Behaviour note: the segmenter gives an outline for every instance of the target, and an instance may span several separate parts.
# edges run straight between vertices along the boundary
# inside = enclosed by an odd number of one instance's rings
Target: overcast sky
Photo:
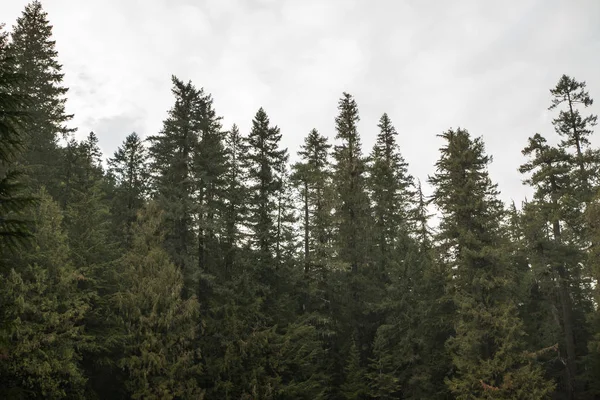
[[[42,2],[50,17],[69,92],[67,109],[76,115],[72,125],[78,128],[80,138],[95,130],[104,153],[110,156],[128,133],[135,131],[144,136],[156,133],[173,101],[170,91],[171,73],[213,94],[217,113],[223,116],[226,128],[235,122],[246,134],[256,110],[263,105],[272,122],[281,128],[283,144],[294,154],[306,134],[313,127],[333,139],[337,102],[344,90],[356,96],[361,116],[360,130],[365,154],[369,152],[377,132],[377,122],[383,111],[389,114],[399,133],[399,142],[412,174],[424,181],[432,172],[442,142],[435,136],[451,127],[461,127],[485,139],[487,151],[495,158],[490,170],[494,181],[499,184],[504,201],[520,201],[531,192],[523,186],[517,168],[524,160],[520,152],[529,136],[538,131],[556,142],[548,109],[550,102],[549,92],[563,73],[588,82],[589,93],[597,100],[590,112],[600,114],[600,0],[506,0],[502,1],[378,0],[47,0]],[[0,0],[0,21],[11,27],[28,1],[24,0]]]

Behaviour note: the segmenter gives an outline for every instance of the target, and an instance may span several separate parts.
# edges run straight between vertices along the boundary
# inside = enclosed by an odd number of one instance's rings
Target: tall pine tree
[[[446,131],[440,136],[446,141],[436,166],[436,174],[429,179],[434,188],[433,200],[442,215],[439,238],[445,261],[453,277],[450,287],[457,311],[454,326],[455,334],[446,342],[456,371],[447,382],[448,386],[458,399],[478,398],[515,399],[543,399],[553,390],[552,385],[544,379],[538,366],[525,356],[523,344],[524,333],[510,289],[516,277],[504,255],[506,239],[501,229],[501,219],[504,213],[503,206],[497,197],[499,192],[488,176],[487,166],[491,160],[485,153],[481,138],[472,139],[469,133],[462,129]]]

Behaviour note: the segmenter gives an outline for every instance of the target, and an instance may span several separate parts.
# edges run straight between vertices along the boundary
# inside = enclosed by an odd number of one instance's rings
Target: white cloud
[[[553,137],[548,91],[564,72],[588,82],[589,92],[599,100],[591,111],[600,114],[600,82],[597,71],[600,60],[600,2],[593,0],[566,2],[559,0],[510,0],[502,2],[421,0],[417,1],[369,0],[206,0],[89,1],[47,0],[44,4],[54,28],[59,53],[70,91],[67,111],[75,113],[74,125],[79,127],[81,137],[96,129],[103,149],[109,155],[132,129],[143,135],[155,134],[171,104],[170,77],[172,73],[212,92],[218,113],[224,116],[226,127],[235,121],[246,132],[257,109],[264,105],[274,124],[281,126],[284,144],[294,153],[311,127],[333,138],[337,101],[343,90],[354,94],[360,107],[364,152],[368,153],[377,132],[376,124],[382,112],[388,112],[400,133],[399,139],[412,173],[423,180],[432,173],[440,142],[436,135],[451,127],[464,127],[477,136],[482,135],[495,161],[491,168],[492,178],[500,184],[504,199],[522,199],[529,191],[521,185],[517,167],[523,160],[520,151],[529,136],[537,132]],[[9,28],[25,6],[26,0],[7,0],[0,2],[0,12]]]

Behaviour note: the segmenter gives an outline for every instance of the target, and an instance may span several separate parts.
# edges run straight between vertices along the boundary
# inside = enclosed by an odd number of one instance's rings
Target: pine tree
[[[524,182],[536,188],[534,200],[528,207],[529,218],[538,225],[536,236],[529,239],[534,265],[549,280],[546,284],[554,288],[558,302],[556,306],[560,311],[561,338],[560,353],[564,358],[565,367],[565,392],[569,398],[574,398],[577,388],[577,375],[578,351],[576,345],[576,326],[585,327],[584,321],[577,321],[573,302],[586,297],[580,293],[583,287],[581,265],[583,254],[578,248],[578,224],[569,224],[580,217],[573,202],[570,169],[570,157],[563,148],[550,147],[539,133],[529,139],[528,145],[522,153],[530,157],[530,161],[520,166],[520,173],[532,173]]]
[[[23,244],[23,240],[30,237],[29,227],[22,215],[33,202],[32,198],[23,193],[22,172],[16,168],[15,163],[22,152],[26,142],[26,135],[23,124],[31,118],[27,108],[30,98],[14,92],[16,88],[20,85],[24,78],[22,74],[15,72],[14,59],[7,55],[7,37],[0,25],[0,239],[0,256],[3,256],[6,250],[16,250],[19,245]]]
[[[225,229],[223,216],[225,205],[224,201],[226,185],[227,157],[221,123],[214,110],[212,97],[200,90],[198,94],[200,99],[199,120],[200,128],[197,148],[195,149],[193,158],[194,166],[195,198],[197,210],[198,230],[198,261],[199,273],[220,274],[221,257],[219,239]]]
[[[302,215],[304,276],[306,280],[317,285],[322,291],[327,275],[327,267],[332,255],[332,236],[331,232],[333,220],[331,214],[333,205],[329,151],[331,147],[326,137],[320,135],[317,130],[313,128],[307,136],[298,154],[301,160],[293,165],[291,178],[295,187],[299,190],[302,204],[300,214]]]
[[[283,166],[287,160],[287,150],[278,148],[281,136],[278,126],[272,127],[264,109],[260,108],[252,121],[252,129],[247,139],[247,152],[245,162],[248,169],[248,177],[250,181],[248,189],[250,208],[248,226],[252,232],[251,239],[258,253],[258,261],[266,266],[273,261],[277,244],[277,228],[277,205],[276,200],[279,193],[282,189],[282,176],[277,173],[283,170]]]
[[[224,276],[230,276],[238,258],[238,249],[241,245],[242,237],[241,226],[245,218],[245,205],[246,195],[244,183],[244,179],[245,173],[243,163],[243,157],[246,151],[245,142],[240,134],[238,127],[234,124],[229,132],[226,133],[225,144],[227,161],[226,162],[227,170],[225,179],[226,185],[223,196],[226,206],[223,217],[224,221],[223,243],[224,249]]]
[[[166,233],[164,246],[175,265],[183,271],[186,283],[186,293],[190,294],[195,291],[194,285],[197,279],[196,263],[193,262],[196,252],[193,217],[195,209],[194,190],[194,155],[198,145],[198,136],[201,129],[200,109],[202,100],[198,90],[190,82],[186,83],[172,76],[173,85],[172,92],[175,97],[175,103],[164,123],[162,131],[158,135],[149,137],[152,175],[152,190],[159,205],[165,212]]]
[[[198,361],[199,351],[193,347],[193,341],[198,333],[198,325],[199,305],[195,297],[182,299],[183,279],[181,271],[170,261],[166,252],[161,248],[163,227],[161,223],[161,211],[151,202],[141,214],[140,219],[134,230],[134,241],[133,248],[119,260],[117,291],[111,298],[112,310],[111,321],[120,329],[123,346],[120,350],[117,362],[118,367],[128,372],[125,385],[132,399],[155,399],[202,398],[202,392],[197,386],[196,380],[200,373]]]
[[[478,398],[543,399],[553,390],[552,385],[544,380],[540,369],[525,356],[523,345],[524,331],[509,289],[515,278],[514,274],[504,256],[505,236],[501,229],[501,222],[504,212],[502,204],[497,198],[498,192],[488,175],[487,166],[492,159],[484,153],[484,145],[480,138],[472,139],[467,131],[460,129],[444,132],[441,136],[446,142],[436,166],[436,174],[429,179],[434,188],[433,200],[442,214],[439,238],[447,265],[454,276],[450,287],[457,310],[454,326],[455,334],[446,343],[456,372],[447,382],[449,388],[458,399]]]
[[[62,85],[63,76],[62,67],[57,60],[57,53],[52,35],[52,26],[49,22],[47,13],[43,9],[40,1],[35,0],[28,4],[18,19],[11,35],[12,40],[9,49],[9,54],[14,57],[16,70],[26,78],[18,85],[17,93],[30,96],[32,100],[30,106],[32,117],[26,124],[24,128],[29,134],[26,146],[27,150],[21,159],[28,168],[28,175],[34,188],[38,188],[43,184],[54,198],[58,195],[57,171],[60,154],[57,143],[60,138],[65,138],[75,130],[66,126],[72,116],[65,113],[65,107],[67,88]]]
[[[134,132],[126,137],[123,143],[115,152],[113,157],[108,160],[109,173],[116,184],[111,210],[115,223],[116,231],[126,247],[131,244],[131,229],[136,219],[137,214],[144,204],[148,189],[147,158],[147,150],[139,136]]]
[[[353,400],[367,399],[368,389],[366,377],[366,372],[362,366],[360,354],[358,347],[357,341],[355,338],[351,343],[348,358],[346,362],[345,373],[346,371],[345,381],[341,388],[341,391],[344,399]]]
[[[65,212],[65,224],[68,230],[69,244],[71,248],[73,260],[76,266],[90,270],[112,260],[115,242],[110,235],[110,211],[107,196],[107,184],[101,163],[102,154],[98,146],[98,138],[91,131],[87,138],[79,143],[71,142],[69,146],[74,155],[72,159],[73,165],[66,166],[71,172]]]
[[[83,394],[86,380],[79,366],[81,358],[80,350],[88,340],[83,333],[83,318],[88,309],[87,301],[78,291],[78,283],[86,279],[69,261],[69,251],[66,234],[62,229],[62,215],[58,206],[43,189],[38,196],[40,200],[34,213],[35,227],[34,234],[35,244],[32,249],[13,264],[15,268],[0,277],[2,290],[0,297],[0,356],[4,360],[0,365],[0,393],[3,398],[30,398],[35,397],[55,399],[66,398],[84,398]]]
[[[564,74],[560,79],[555,88],[550,90],[552,97],[552,103],[548,110],[553,110],[565,105],[567,110],[560,110],[558,117],[553,120],[554,129],[563,139],[560,145],[564,150],[572,149],[574,154],[574,194],[582,195],[582,201],[590,202],[592,194],[591,188],[592,183],[598,183],[596,178],[599,162],[598,155],[594,152],[589,150],[589,137],[593,132],[592,128],[597,124],[597,116],[591,114],[583,118],[577,106],[589,107],[594,103],[586,89],[586,82],[580,82]]]
[[[369,202],[366,192],[366,181],[365,177],[366,167],[365,159],[362,154],[360,138],[358,133],[357,126],[359,119],[357,104],[350,94],[344,93],[338,104],[339,114],[336,118],[336,138],[342,142],[334,147],[333,156],[335,160],[334,175],[337,185],[337,196],[338,202],[337,219],[339,224],[337,233],[338,241],[338,249],[341,261],[347,263],[352,273],[357,274],[360,269],[364,267],[367,261],[365,257],[365,248],[368,236],[367,232],[369,211]]]
[[[282,176],[288,156],[287,149],[279,149],[281,135],[278,126],[272,126],[266,113],[261,107],[253,118],[251,131],[246,140],[247,152],[244,159],[245,168],[247,168],[247,197],[248,212],[246,224],[249,231],[249,239],[254,251],[253,260],[256,281],[261,287],[260,292],[268,299],[265,305],[266,309],[281,306],[276,301],[279,279],[281,272],[278,257],[282,242],[279,227],[280,214],[278,205],[279,198],[284,190],[284,176]]]
[[[406,250],[406,243],[410,229],[409,212],[409,205],[411,198],[412,177],[407,173],[407,164],[400,153],[396,140],[397,133],[390,119],[387,114],[383,114],[378,125],[380,130],[370,158],[372,162],[370,170],[369,185],[371,195],[375,228],[373,234],[377,241],[375,245],[377,256],[377,264],[381,274],[385,274],[390,264],[400,261],[402,250]]]

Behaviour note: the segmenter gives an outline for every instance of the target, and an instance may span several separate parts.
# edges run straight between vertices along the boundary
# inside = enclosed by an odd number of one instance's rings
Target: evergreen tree
[[[201,121],[200,108],[202,104],[201,95],[191,82],[185,83],[173,76],[172,80],[173,84],[172,92],[175,97],[175,104],[168,114],[168,118],[164,121],[162,130],[158,135],[149,137],[152,175],[152,190],[159,205],[165,212],[165,226],[166,232],[164,246],[175,265],[182,270],[186,283],[186,293],[190,294],[195,291],[192,287],[197,279],[194,258],[197,254],[195,250],[194,219],[195,206],[194,193],[194,155],[198,145],[198,136],[201,129]]]
[[[30,114],[27,109],[29,97],[16,93],[16,89],[24,79],[23,75],[15,72],[14,59],[7,55],[7,37],[0,25],[0,257],[4,255],[6,249],[16,250],[16,246],[22,244],[22,240],[30,237],[29,229],[27,222],[23,220],[22,215],[32,203],[33,199],[23,193],[23,187],[21,171],[16,168],[15,163],[22,152],[26,141],[26,135],[23,124],[29,120]]]
[[[224,275],[229,276],[232,272],[233,267],[236,263],[238,250],[242,244],[242,233],[240,229],[245,217],[245,205],[246,195],[244,183],[244,174],[243,157],[246,151],[245,142],[240,134],[238,127],[234,124],[229,132],[226,133],[225,144],[227,161],[226,162],[227,170],[225,179],[226,185],[223,196],[226,206],[223,217],[224,221],[223,243],[224,247]]]
[[[359,117],[357,105],[351,94],[344,93],[338,104],[339,114],[336,118],[336,138],[342,142],[334,147],[333,156],[335,160],[334,175],[337,186],[338,209],[337,214],[338,227],[337,231],[338,249],[341,261],[348,264],[352,273],[357,274],[360,268],[364,267],[367,261],[365,247],[368,242],[367,230],[369,217],[369,200],[366,193],[366,181],[365,177],[366,167],[365,159],[362,155],[361,144],[357,128]]]
[[[17,92],[31,97],[30,109],[33,117],[26,123],[24,128],[29,134],[22,160],[28,168],[27,172],[33,187],[38,188],[43,185],[47,187],[50,195],[57,197],[59,184],[57,171],[60,154],[57,143],[60,138],[65,138],[75,130],[66,126],[72,116],[65,113],[65,107],[67,88],[62,85],[63,76],[62,67],[57,60],[57,53],[52,35],[52,27],[40,1],[34,0],[26,6],[13,29],[9,53],[15,60],[16,70],[26,78],[17,86]]]
[[[108,172],[116,184],[115,192],[112,201],[111,213],[115,222],[116,231],[126,246],[131,245],[131,229],[136,219],[138,211],[143,207],[148,189],[147,158],[147,151],[140,137],[134,132],[126,137],[125,141],[117,150],[112,158],[108,160],[109,169]]]
[[[199,272],[215,274],[220,273],[221,258],[219,240],[225,228],[224,221],[225,205],[224,201],[226,185],[227,157],[221,123],[214,110],[212,97],[200,90],[198,94],[200,99],[199,108],[199,135],[197,147],[194,152],[193,160],[194,166],[195,198],[197,210],[198,230],[198,260]]]
[[[370,158],[372,162],[370,170],[369,184],[372,200],[374,221],[375,225],[373,234],[377,241],[375,245],[377,256],[377,265],[383,275],[390,264],[402,257],[402,250],[406,251],[406,243],[410,229],[409,218],[409,205],[411,198],[412,177],[407,173],[407,165],[400,153],[396,140],[397,133],[390,119],[387,114],[383,114],[378,125],[380,130]]]
[[[193,341],[198,333],[198,323],[199,305],[195,297],[182,299],[183,277],[180,269],[170,262],[168,255],[161,247],[163,230],[160,211],[152,202],[141,214],[139,222],[135,227],[133,248],[118,263],[118,273],[117,292],[111,297],[112,313],[111,318],[120,331],[122,338],[122,347],[116,365],[127,373],[125,385],[132,399],[155,399],[202,398],[202,392],[197,386],[196,380],[200,372],[197,360],[199,352],[193,345]]]
[[[597,153],[589,149],[589,137],[593,132],[592,128],[597,124],[597,116],[592,114],[583,117],[577,107],[582,106],[586,108],[592,105],[593,101],[586,90],[586,82],[580,82],[564,74],[560,79],[555,88],[551,89],[552,103],[548,110],[553,110],[565,105],[567,110],[560,110],[558,117],[553,120],[554,129],[563,139],[560,145],[564,150],[572,149],[574,154],[574,191],[574,195],[583,195],[582,200],[587,202],[591,201],[592,192],[591,183],[598,183],[596,176],[598,169],[599,159]]]
[[[331,260],[332,254],[332,197],[331,173],[329,157],[329,151],[332,146],[328,144],[327,138],[319,134],[317,130],[313,128],[307,136],[298,154],[301,160],[293,165],[291,178],[294,185],[300,193],[301,201],[301,216],[303,235],[303,267],[306,284],[313,286],[310,290],[316,290],[321,293],[314,293],[313,297],[323,298],[328,270],[327,266]],[[305,298],[303,306],[306,310],[309,300]]]
[[[368,389],[366,377],[366,372],[362,366],[360,355],[356,339],[351,342],[351,345],[345,369],[346,374],[345,381],[341,388],[341,391],[344,399],[353,400],[367,399]]]
[[[584,255],[577,247],[577,224],[569,224],[579,217],[573,202],[570,174],[570,157],[563,149],[549,146],[540,134],[535,134],[529,141],[528,145],[522,153],[530,157],[530,161],[520,167],[521,173],[532,173],[524,182],[536,188],[534,200],[527,209],[532,222],[537,222],[537,228],[529,239],[534,265],[546,278],[546,285],[555,291],[558,302],[556,306],[560,311],[559,319],[561,327],[560,354],[564,359],[566,375],[564,389],[568,398],[574,398],[577,388],[577,374],[578,352],[576,345],[576,326],[585,327],[585,321],[577,321],[573,302],[586,297],[580,293],[585,286],[582,281],[581,263]],[[575,225],[575,230],[571,229]]]
[[[65,215],[65,224],[68,230],[69,242],[72,253],[73,260],[76,266],[90,270],[96,268],[113,259],[115,241],[110,236],[110,211],[107,196],[107,184],[101,163],[102,154],[98,146],[98,139],[92,131],[87,138],[79,143],[71,142],[69,146],[74,154],[73,160],[74,164],[68,166],[71,176],[67,197]]]
[[[39,205],[34,212],[35,228],[34,233],[35,245],[28,253],[24,253],[19,261],[14,263],[15,268],[0,277],[2,290],[0,294],[0,356],[3,360],[0,366],[0,392],[3,398],[47,398],[51,399],[72,398],[83,398],[86,379],[79,366],[81,355],[80,350],[88,340],[83,333],[83,318],[88,308],[87,301],[78,291],[78,283],[87,278],[69,263],[69,250],[66,236],[62,229],[62,215],[58,206],[43,189],[39,194]]]
[[[269,119],[264,109],[260,108],[253,119],[251,132],[247,138],[247,153],[245,159],[249,181],[248,192],[250,208],[250,214],[247,222],[250,229],[252,242],[258,253],[258,261],[268,268],[275,267],[272,263],[278,243],[277,226],[277,196],[283,189],[283,180],[280,172],[284,170],[284,165],[288,158],[286,149],[279,149],[279,143],[281,135],[278,127],[271,126]]]
[[[488,176],[487,166],[491,159],[484,153],[484,145],[480,138],[472,139],[467,131],[460,129],[446,131],[441,136],[446,142],[436,166],[436,174],[429,179],[434,188],[433,201],[442,213],[439,238],[445,260],[454,277],[450,287],[457,310],[454,326],[455,333],[447,343],[456,372],[447,382],[449,388],[458,399],[479,398],[492,398],[519,399],[545,398],[553,389],[552,385],[544,379],[540,369],[525,356],[523,345],[524,331],[509,289],[515,278],[514,274],[504,256],[505,240],[500,223],[504,213],[503,206],[497,198],[497,189]]]

